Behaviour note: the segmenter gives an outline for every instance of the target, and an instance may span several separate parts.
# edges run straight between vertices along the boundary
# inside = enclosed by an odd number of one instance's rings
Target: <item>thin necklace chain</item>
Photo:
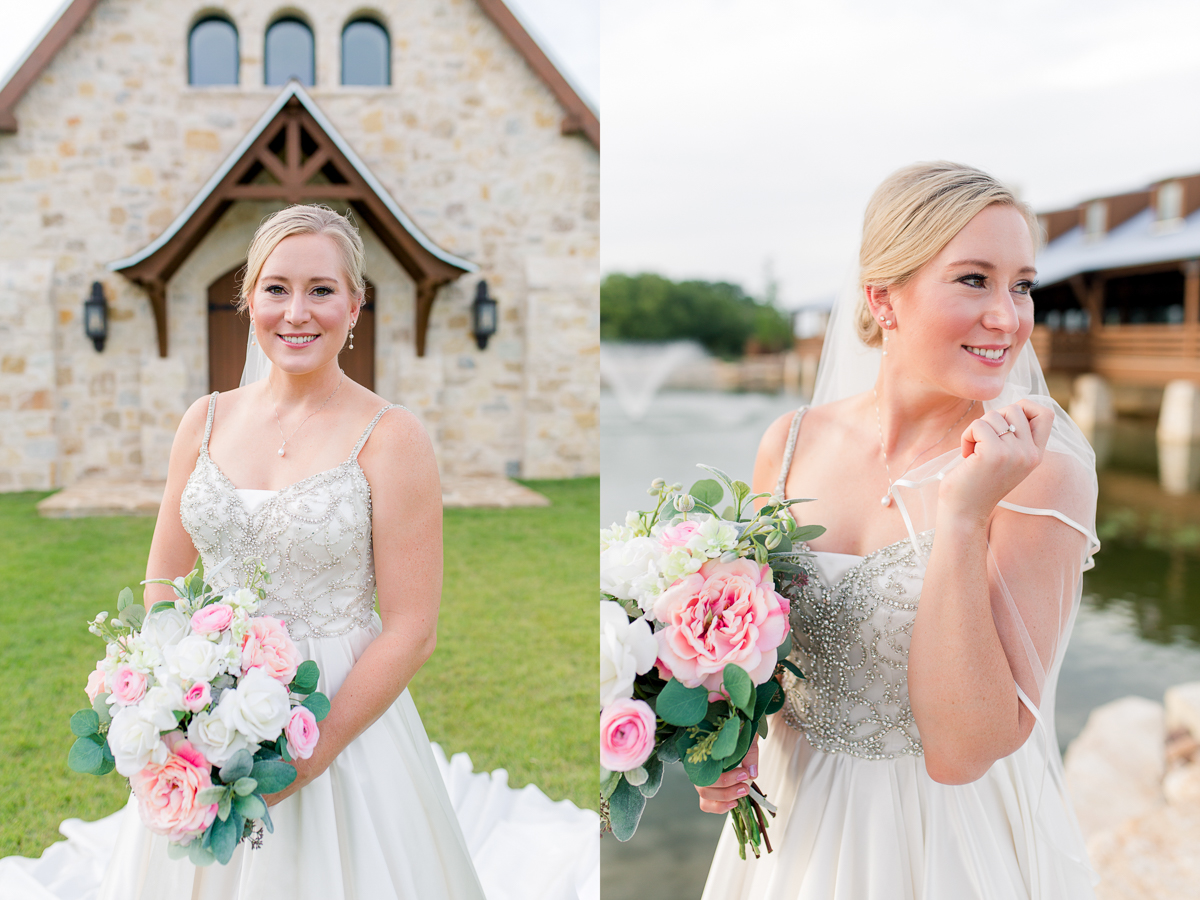
[[[888,491],[881,499],[880,503],[884,507],[890,506],[892,499],[891,493],[894,482],[891,478],[888,457],[883,437],[881,419],[879,412],[877,390],[872,388],[881,450],[883,457],[888,483]],[[966,411],[952,424],[940,438],[913,457],[904,472],[910,470],[917,460],[942,442],[975,406],[977,400],[972,400]]]
[[[295,437],[298,432],[311,417],[324,409],[340,389],[345,376],[344,371],[340,370],[341,376],[335,389],[321,406],[303,420],[290,437],[284,435],[278,411],[269,380],[268,381],[268,389],[271,397],[277,423],[283,442],[277,452],[279,456],[284,457],[286,444]]]

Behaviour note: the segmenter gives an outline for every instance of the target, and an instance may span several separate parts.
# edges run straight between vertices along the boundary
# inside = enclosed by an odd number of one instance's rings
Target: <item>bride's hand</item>
[[[699,806],[702,811],[717,814],[723,814],[734,808],[740,799],[747,794],[748,783],[757,776],[758,748],[758,738],[754,737],[747,753],[740,766],[722,774],[711,786],[695,788],[700,798]]]
[[[1025,479],[1042,461],[1055,413],[1026,399],[1000,409],[989,411],[969,425],[962,435],[962,463],[947,473],[939,491],[939,503],[954,514],[966,516],[984,523],[991,514],[997,503]]]

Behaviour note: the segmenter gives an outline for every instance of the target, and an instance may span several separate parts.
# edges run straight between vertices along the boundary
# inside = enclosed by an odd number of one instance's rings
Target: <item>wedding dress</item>
[[[554,804],[532,785],[519,792],[506,788],[503,769],[492,776],[472,773],[463,753],[448,764],[429,742],[407,688],[390,708],[343,751],[317,779],[271,808],[274,830],[257,850],[240,843],[230,863],[200,868],[167,858],[167,839],[145,829],[134,804],[96,824],[69,820],[63,831],[71,838],[57,855],[64,870],[29,879],[28,897],[92,897],[98,860],[108,860],[98,894],[101,900],[392,900],[483,900],[485,894],[471,857],[479,861],[489,900],[598,898],[598,817],[565,801]],[[319,663],[321,691],[333,699],[351,667],[382,628],[374,604],[370,486],[356,458],[388,406],[374,417],[345,463],[274,492],[236,489],[207,453],[217,395],[212,394],[199,458],[182,494],[180,516],[217,588],[243,584],[255,560],[261,560],[272,579],[259,613],[284,619],[303,656]],[[0,876],[21,877],[43,861],[0,860]],[[120,828],[114,843],[105,831]]]

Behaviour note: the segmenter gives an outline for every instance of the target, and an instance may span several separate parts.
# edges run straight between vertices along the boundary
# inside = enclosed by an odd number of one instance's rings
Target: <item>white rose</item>
[[[658,646],[648,623],[643,618],[630,622],[626,613],[620,605],[611,601],[600,601],[600,703],[603,708],[615,700],[631,698],[635,675],[649,671],[656,661]]]
[[[227,654],[219,644],[215,644],[202,636],[193,634],[174,645],[167,648],[164,652],[168,671],[174,676],[189,684],[199,681],[210,682],[228,669]]]
[[[161,650],[178,643],[190,633],[190,623],[188,618],[176,609],[165,609],[147,616],[140,632],[140,639],[147,645]]]
[[[107,735],[107,741],[115,759],[115,767],[122,776],[130,777],[140,771],[150,760],[160,763],[165,762],[169,752],[160,735],[161,729],[153,722],[144,717],[138,706],[128,706],[120,709],[114,716]],[[174,725],[173,715],[170,722]]]
[[[189,741],[202,752],[207,760],[214,765],[223,765],[241,749],[254,749],[250,741],[237,730],[232,721],[231,711],[236,702],[235,691],[228,690],[223,693],[216,709],[210,712],[202,712],[195,715],[190,722],[187,733]]]
[[[141,716],[162,731],[173,729],[178,721],[174,713],[184,710],[182,687],[177,680],[172,679],[164,684],[159,684],[149,689],[138,704]]]
[[[223,713],[226,702],[230,702],[229,719],[239,732],[254,742],[276,740],[290,718],[291,710],[287,688],[260,668],[255,666],[242,679],[236,689],[227,691],[221,697],[220,705]]]
[[[662,549],[658,541],[649,537],[637,537],[626,542],[612,545],[600,554],[600,587],[602,591],[620,599],[632,599],[645,608],[643,601],[649,585],[646,581],[646,575],[650,576],[652,582],[657,580],[657,563],[662,554]]]

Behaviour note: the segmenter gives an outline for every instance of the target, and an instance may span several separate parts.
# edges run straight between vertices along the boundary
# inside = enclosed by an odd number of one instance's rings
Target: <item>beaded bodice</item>
[[[195,468],[184,487],[180,508],[181,520],[209,572],[228,557],[232,561],[210,580],[216,588],[244,585],[258,559],[272,578],[259,614],[274,616],[286,622],[293,638],[334,636],[371,623],[374,606],[375,580],[372,551],[370,486],[356,457],[387,406],[374,417],[346,462],[281,489],[251,512],[236,489],[207,453],[216,397],[211,396],[204,439]]]
[[[826,585],[812,555],[797,554],[794,559],[803,572],[782,585],[782,592],[791,600],[792,659],[806,676],[803,682],[787,677],[784,720],[805,732],[814,748],[828,752],[842,752],[865,759],[886,759],[906,754],[921,755],[922,747],[908,698],[907,672],[908,650],[924,573],[924,564],[934,536],[932,530],[918,536],[922,552],[919,557],[909,538],[880,549],[855,564],[835,585]]]

